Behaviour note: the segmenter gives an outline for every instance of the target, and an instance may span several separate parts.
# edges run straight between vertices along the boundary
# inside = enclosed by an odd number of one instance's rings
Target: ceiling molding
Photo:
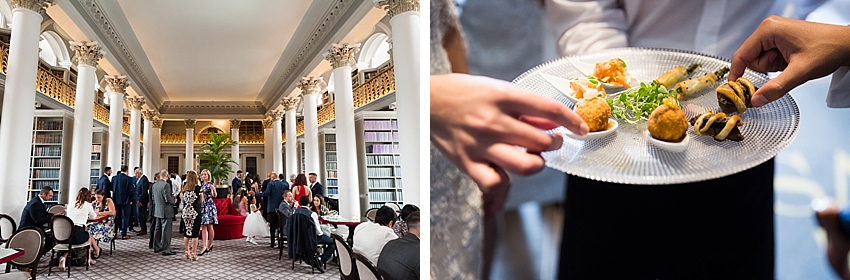
[[[219,115],[226,114],[247,115],[264,114],[265,108],[259,101],[216,101],[206,102],[184,101],[165,101],[163,105],[159,109],[160,114],[212,114]]]
[[[155,77],[149,78],[144,72],[143,68],[152,69],[143,51],[138,55],[142,56],[138,58],[130,51],[131,47],[126,44],[139,45],[134,36],[123,36],[115,30],[119,29],[114,27],[116,22],[111,16],[120,17],[124,15],[107,15],[102,3],[98,0],[71,0],[67,1],[79,14],[88,26],[91,26],[97,40],[117,61],[125,71],[130,70],[125,73],[138,88],[140,93],[146,97],[152,108],[156,108],[163,104],[164,89]],[[116,1],[115,3],[107,3],[110,5],[118,5]],[[126,18],[122,18],[122,22],[126,22]],[[144,66],[140,63],[146,63]]]

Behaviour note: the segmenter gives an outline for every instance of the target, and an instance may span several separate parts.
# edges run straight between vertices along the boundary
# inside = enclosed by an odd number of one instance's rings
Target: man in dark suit
[[[264,192],[258,192],[255,188],[255,197],[262,197],[266,198],[267,206],[264,210],[267,214],[267,221],[269,222],[270,232],[271,236],[276,236],[276,232],[278,227],[278,217],[276,212],[283,199],[283,194],[284,190],[289,189],[288,183],[280,180],[277,174],[273,173],[271,175],[271,180]],[[275,247],[275,238],[271,238],[271,247]]]
[[[236,195],[238,192],[243,186],[242,179],[243,181],[243,172],[242,170],[238,170],[236,174],[236,177],[232,180],[231,184],[232,190],[232,198],[233,196],[235,200],[236,199]]]
[[[378,259],[377,267],[384,279],[390,280],[401,279],[420,279],[420,260],[419,256],[420,248],[420,211],[415,211],[407,216],[407,223],[410,234],[406,234],[402,237],[388,242],[383,248]]]
[[[113,201],[116,207],[117,224],[119,228],[119,233],[122,239],[129,239],[129,236],[126,235],[128,227],[130,226],[130,218],[132,197],[134,196],[133,191],[133,179],[125,173],[129,172],[127,166],[122,166],[120,171],[117,175],[113,177],[112,182],[114,194],[113,195]]]
[[[112,186],[112,184],[109,178],[110,176],[111,178],[112,171],[111,167],[105,167],[104,169],[104,173],[97,181],[97,189],[101,189],[105,191],[104,196],[106,198],[111,198]]]
[[[323,197],[325,196],[325,192],[324,187],[321,183],[317,182],[317,174],[315,173],[309,173],[310,190],[311,190],[312,195],[319,195]]]
[[[135,186],[135,212],[138,224],[140,225],[140,232],[137,233],[137,236],[139,236],[147,234],[147,218],[147,209],[149,201],[149,197],[148,193],[150,184],[148,179],[143,173],[142,169],[135,169],[135,176],[137,179]]]
[[[156,222],[152,222],[153,240],[153,248],[155,253],[160,253],[165,256],[176,254],[170,250],[170,246],[172,237],[172,222],[171,220],[174,215],[172,205],[176,203],[172,191],[172,187],[170,183],[166,181],[168,174],[167,170],[162,170],[159,174],[157,181],[151,188],[151,197],[154,207],[151,214]]]
[[[49,223],[53,215],[47,212],[47,206],[44,201],[51,199],[55,193],[51,187],[47,186],[40,191],[39,195],[32,198],[27,204],[23,210],[20,221],[21,223],[19,227],[20,228],[31,226],[39,228],[44,228],[45,223]]]

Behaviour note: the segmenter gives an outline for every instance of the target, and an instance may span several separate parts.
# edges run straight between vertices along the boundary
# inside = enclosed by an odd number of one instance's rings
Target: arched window
[[[389,38],[385,33],[375,33],[366,40],[361,51],[358,61],[358,66],[367,69],[371,69],[376,68],[390,59],[389,51],[390,47],[389,43],[387,41]]]
[[[40,51],[39,56],[42,60],[49,64],[53,66],[57,66],[58,64],[57,58],[54,53],[52,48],[49,44],[45,38],[42,34],[39,44]]]
[[[53,66],[58,66],[64,62],[68,65],[70,65],[70,59],[69,50],[67,46],[59,35],[52,31],[47,31],[41,34],[39,44],[40,51],[39,56],[44,61]]]

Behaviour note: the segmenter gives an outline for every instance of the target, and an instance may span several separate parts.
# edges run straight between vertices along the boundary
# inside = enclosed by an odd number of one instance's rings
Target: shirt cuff
[[[846,108],[850,107],[850,74],[850,67],[846,66],[841,67],[833,73],[832,79],[826,100],[828,108]]]

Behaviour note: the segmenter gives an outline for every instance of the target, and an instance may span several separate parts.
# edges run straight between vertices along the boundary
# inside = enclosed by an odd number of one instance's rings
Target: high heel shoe
[[[66,264],[66,258],[64,257],[60,257],[58,267],[59,265],[59,269],[62,273],[63,272],[66,270],[65,262]]]
[[[196,261],[198,260],[198,256],[194,254],[192,254],[191,257],[192,261]]]
[[[191,260],[191,259],[190,255],[188,251],[184,251],[184,256],[185,256],[187,260]]]
[[[101,255],[102,249],[98,248],[98,251],[97,249],[96,254],[93,253],[91,258],[97,260]]]
[[[208,250],[210,249],[205,249],[199,254],[198,255],[198,256],[202,256],[210,251]]]

